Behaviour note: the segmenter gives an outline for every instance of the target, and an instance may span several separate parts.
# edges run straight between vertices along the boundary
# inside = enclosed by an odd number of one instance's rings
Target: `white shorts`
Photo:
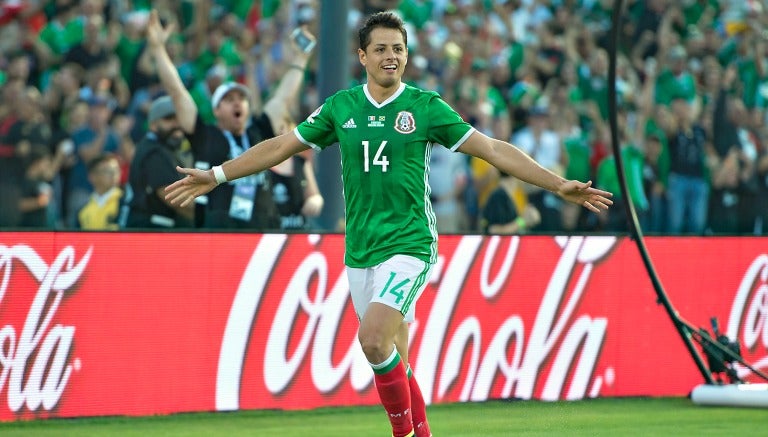
[[[433,265],[411,256],[405,255],[396,255],[381,264],[367,268],[346,268],[352,300],[358,319],[362,319],[368,306],[372,302],[378,302],[400,311],[404,316],[404,320],[409,323],[414,321],[415,315],[415,303],[424,290],[428,282]]]

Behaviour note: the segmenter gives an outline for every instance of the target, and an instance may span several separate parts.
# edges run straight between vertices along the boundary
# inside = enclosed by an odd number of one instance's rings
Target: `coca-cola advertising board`
[[[356,341],[357,327],[343,265],[343,235],[331,234],[236,234],[42,233],[2,233],[0,246],[0,420],[111,415],[149,415],[179,412],[251,409],[306,409],[324,406],[377,404],[372,372]],[[633,240],[624,237],[586,236],[441,236],[439,261],[429,284],[416,307],[416,320],[411,326],[410,360],[429,404],[507,398],[552,400],[618,396],[682,396],[704,381],[658,299]],[[647,246],[662,284],[679,314],[694,325],[709,328],[710,317],[717,317],[724,333],[741,342],[743,356],[758,369],[768,369],[768,238],[669,238],[647,238]],[[747,369],[737,368],[746,381],[760,381]]]

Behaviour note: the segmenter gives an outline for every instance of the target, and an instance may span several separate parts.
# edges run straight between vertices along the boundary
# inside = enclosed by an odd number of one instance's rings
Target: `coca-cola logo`
[[[545,375],[540,371],[545,359],[554,356],[554,363],[545,381],[541,399],[560,399],[567,375],[573,373],[566,399],[579,399],[586,395],[597,396],[603,379],[599,376],[589,385],[606,332],[607,320],[602,317],[593,318],[585,314],[574,318],[574,309],[581,297],[595,263],[608,253],[617,240],[613,237],[564,237],[556,239],[563,250],[552,275],[527,341],[524,320],[517,314],[511,314],[493,335],[490,346],[483,352],[474,347],[460,399],[476,401],[488,400],[493,381],[500,375],[505,379],[501,397],[533,398],[533,389]],[[463,238],[444,271],[446,276],[440,282],[439,294],[429,314],[424,336],[431,340],[423,343],[419,351],[417,367],[424,396],[429,402],[442,397],[458,375],[466,344],[479,344],[483,334],[482,315],[478,314],[460,322],[453,338],[445,340],[444,335],[458,304],[467,272],[477,258],[482,261],[481,288],[483,297],[491,300],[497,293],[509,291],[501,288],[514,266],[520,237],[514,237],[506,253],[497,253],[500,237],[491,237],[484,253],[479,252],[483,236],[469,236]],[[488,275],[491,260],[497,256],[503,257],[502,265],[494,279]],[[578,264],[585,265],[574,288],[567,298],[571,275]],[[439,375],[443,379],[439,382],[437,397],[433,393],[434,382]],[[507,348],[511,342],[514,348],[511,362],[507,357]],[[609,368],[607,381],[612,383],[612,372]],[[439,364],[443,347],[447,352]],[[581,357],[575,355],[582,343]],[[559,350],[554,350],[554,345],[560,343]],[[442,365],[442,372],[438,372],[438,365]],[[567,323],[573,319],[573,323],[568,328]]]
[[[0,305],[4,305],[13,293],[27,292],[11,287],[15,269],[25,268],[39,285],[28,311],[20,336],[16,326],[7,323],[0,330],[0,393],[7,388],[8,409],[18,413],[24,407],[33,412],[42,409],[49,411],[56,407],[74,371],[80,367],[79,360],[70,356],[76,327],[54,322],[54,317],[66,293],[71,290],[81,277],[87,266],[92,253],[91,247],[77,263],[74,248],[65,247],[50,265],[29,246],[21,244],[9,247],[0,244]]]
[[[736,294],[731,308],[726,335],[732,339],[739,339],[744,350],[754,355],[762,353],[763,355],[750,360],[752,366],[758,370],[768,368],[768,327],[768,255],[762,254],[753,261],[744,274]],[[751,374],[751,370],[736,363],[738,377],[745,378]]]
[[[487,326],[481,314],[472,314],[457,321],[457,307],[464,294],[477,289],[484,300],[491,301],[501,294],[516,292],[505,285],[515,264],[520,238],[515,236],[501,253],[500,237],[491,237],[483,247],[483,236],[463,236],[450,258],[440,257],[431,282],[437,293],[432,307],[418,310],[426,314],[420,346],[415,356],[417,370],[425,400],[429,403],[442,399],[459,377],[463,377],[461,400],[485,400],[491,396],[492,385],[500,378],[504,380],[502,397],[533,398],[535,386],[542,387],[541,399],[575,399],[598,396],[602,385],[613,383],[614,371],[609,366],[604,375],[594,375],[609,324],[605,317],[580,314],[576,311],[595,265],[605,258],[617,242],[615,237],[573,237],[556,239],[561,248],[561,256],[553,265],[551,276],[533,324],[529,327],[514,308],[500,326]],[[345,274],[330,279],[327,259],[322,251],[309,252],[295,267],[274,313],[258,312],[264,293],[288,240],[287,235],[263,235],[245,270],[232,305],[222,341],[217,373],[216,408],[220,410],[239,409],[241,387],[248,384],[241,380],[247,355],[263,356],[263,384],[271,394],[282,394],[296,378],[301,366],[309,362],[312,383],[319,393],[330,393],[345,382],[358,391],[366,390],[372,383],[372,372],[355,339],[339,340],[341,318],[350,296]],[[246,351],[257,315],[272,318],[263,351]],[[481,267],[480,283],[475,287],[466,285],[469,271],[479,263]],[[298,333],[292,322],[298,315],[306,318]],[[342,359],[331,360],[333,348],[344,351]],[[462,373],[460,369],[469,352],[469,369]],[[490,267],[495,259],[500,259],[500,267],[492,271]],[[309,293],[310,281],[314,279],[316,293]],[[418,322],[411,326],[412,334],[421,328]],[[290,338],[297,340],[289,355]],[[548,372],[543,371],[544,363],[550,361]],[[308,236],[313,241],[319,241],[321,236]],[[484,338],[492,339],[481,347]]]

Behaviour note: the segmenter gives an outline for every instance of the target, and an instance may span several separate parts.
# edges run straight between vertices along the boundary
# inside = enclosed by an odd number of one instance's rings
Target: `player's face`
[[[213,112],[221,128],[239,134],[245,129],[249,116],[250,110],[248,98],[244,93],[236,89],[230,91],[223,97],[218,106]]]
[[[383,28],[375,28],[370,35],[371,41],[364,51],[360,48],[358,51],[360,63],[365,67],[369,81],[384,88],[398,86],[406,65],[408,52],[401,32],[395,29]]]

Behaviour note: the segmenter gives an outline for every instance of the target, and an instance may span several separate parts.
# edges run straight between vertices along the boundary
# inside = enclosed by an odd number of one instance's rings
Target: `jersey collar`
[[[369,102],[376,108],[381,108],[385,106],[396,99],[403,92],[405,88],[405,83],[401,82],[401,83],[397,91],[391,96],[387,99],[381,103],[376,102],[369,92],[368,83],[363,86],[364,93]]]

